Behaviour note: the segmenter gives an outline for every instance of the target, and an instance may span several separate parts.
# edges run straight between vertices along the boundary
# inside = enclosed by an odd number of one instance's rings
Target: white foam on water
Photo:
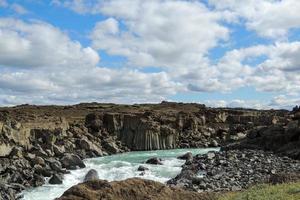
[[[86,167],[85,169],[72,170],[70,174],[64,175],[63,184],[59,185],[54,185],[46,184],[42,186],[24,191],[23,194],[24,195],[23,200],[51,200],[61,196],[67,189],[83,181],[85,174],[91,169],[95,169],[98,173],[100,179],[111,181],[119,180],[123,180],[134,177],[152,180],[164,183],[181,172],[181,167],[185,162],[176,158],[178,156],[190,151],[194,154],[201,154],[206,153],[209,151],[218,151],[218,148],[207,148],[205,149],[178,149],[168,150],[146,151],[132,152],[96,158],[88,159],[84,160]],[[146,164],[143,162],[152,157],[158,157],[163,159],[163,165],[154,165]],[[137,170],[140,165],[147,167],[149,170],[143,175]]]

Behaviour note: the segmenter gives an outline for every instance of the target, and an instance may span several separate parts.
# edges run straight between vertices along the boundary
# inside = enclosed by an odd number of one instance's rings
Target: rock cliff
[[[300,160],[300,111],[295,112],[291,112],[289,118],[287,118],[287,122],[283,124],[275,124],[269,125],[259,126],[253,129],[248,133],[246,137],[240,140],[222,147],[223,150],[236,149],[261,149],[267,151],[272,151],[278,154],[291,157],[291,158]]]

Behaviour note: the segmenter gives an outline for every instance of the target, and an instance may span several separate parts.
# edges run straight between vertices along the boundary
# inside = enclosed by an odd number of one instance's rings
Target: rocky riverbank
[[[290,112],[282,110],[270,110],[264,111],[240,109],[220,109],[208,108],[203,105],[162,102],[161,104],[127,105],[101,104],[94,103],[90,104],[82,104],[71,106],[35,106],[25,105],[9,108],[0,108],[0,194],[1,198],[10,200],[15,199],[17,194],[25,188],[38,186],[44,184],[46,176],[52,179],[51,183],[60,183],[62,175],[72,169],[84,167],[81,159],[125,152],[132,150],[148,150],[199,147],[212,147],[221,146],[245,138],[252,130],[264,125],[277,125],[281,126],[288,123]]]
[[[193,191],[204,192],[238,191],[249,187],[256,184],[265,183],[275,183],[280,182],[280,177],[292,177],[289,179],[300,179],[300,161],[285,157],[281,157],[272,153],[259,150],[232,150],[216,152],[210,152],[204,155],[197,155],[187,161],[179,175],[167,182],[170,185],[176,185]]]

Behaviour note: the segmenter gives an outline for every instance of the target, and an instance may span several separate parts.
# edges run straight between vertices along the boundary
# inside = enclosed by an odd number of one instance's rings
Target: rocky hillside
[[[289,112],[282,110],[268,110],[264,111],[239,109],[218,109],[208,108],[203,105],[162,102],[161,104],[128,105],[100,104],[95,103],[70,106],[35,106],[25,105],[8,108],[0,108],[0,193],[3,199],[15,199],[15,194],[27,187],[43,185],[45,177],[51,177],[53,182],[60,182],[59,177],[70,169],[74,169],[85,166],[80,159],[118,153],[133,150],[147,150],[198,147],[214,147],[230,143],[246,137],[253,129],[257,129],[262,126],[282,125],[287,123],[289,119]]]

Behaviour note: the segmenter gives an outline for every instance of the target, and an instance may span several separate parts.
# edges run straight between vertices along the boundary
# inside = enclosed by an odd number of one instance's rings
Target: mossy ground
[[[300,200],[300,182],[296,182],[294,183],[289,183],[274,185],[270,185],[266,184],[258,185],[248,189],[242,192],[233,193],[229,193],[224,195],[221,195],[218,200]]]

